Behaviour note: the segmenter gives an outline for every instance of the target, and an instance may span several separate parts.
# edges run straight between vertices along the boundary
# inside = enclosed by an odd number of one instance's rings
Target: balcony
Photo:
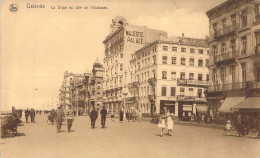
[[[214,57],[214,62],[217,63],[225,62],[226,61],[232,60],[236,61],[234,60],[238,53],[236,53],[238,52],[234,50],[232,51],[218,55]]]
[[[227,26],[225,28],[218,30],[214,33],[214,38],[217,39],[226,35],[228,35],[236,32],[239,28],[239,24],[235,24]]]
[[[177,100],[188,101],[194,101],[196,97],[197,96],[189,96],[181,95],[177,95]]]
[[[126,101],[136,101],[137,98],[135,97],[130,97],[126,98]]]
[[[255,54],[260,54],[260,44],[256,46],[255,49]]]
[[[255,89],[260,89],[260,81],[250,81],[248,82],[243,82],[237,83],[225,84],[215,85],[208,87],[208,92],[217,92],[226,91],[239,90],[246,89],[250,90]]]
[[[140,84],[138,81],[134,81],[136,82],[129,83],[128,86],[131,88],[138,88]]]
[[[207,87],[208,85],[208,81],[198,80],[192,80],[182,79],[178,79],[177,82],[178,85],[185,85],[183,86],[188,85],[196,86]]]
[[[155,84],[156,80],[156,78],[149,78],[148,81],[149,84],[151,85]]]

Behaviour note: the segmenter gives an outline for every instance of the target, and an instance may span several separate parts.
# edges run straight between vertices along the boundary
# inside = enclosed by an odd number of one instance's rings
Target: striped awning
[[[237,105],[245,99],[245,96],[241,97],[227,97],[224,101],[220,108],[219,107],[219,112],[227,113],[231,113],[231,111],[232,113],[231,108]]]

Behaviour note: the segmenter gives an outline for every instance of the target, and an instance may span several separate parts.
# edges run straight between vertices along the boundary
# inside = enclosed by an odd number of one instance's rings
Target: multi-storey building
[[[209,60],[210,85],[207,92],[207,99],[211,109],[215,112],[219,111],[225,113],[229,113],[231,108],[239,104],[245,99],[253,105],[257,104],[260,109],[260,101],[259,97],[252,97],[260,94],[260,19],[260,0],[229,0],[213,8],[207,12],[209,19],[209,40],[210,56]],[[250,105],[243,104],[243,109],[249,109]]]
[[[72,100],[72,95],[71,93],[70,86],[74,78],[81,78],[84,76],[80,74],[77,74],[69,73],[67,70],[64,74],[64,76],[62,84],[60,89],[59,98],[60,105],[64,106],[65,109],[65,106],[70,105],[71,105],[72,101],[71,98]]]
[[[130,80],[129,73],[127,73],[130,69],[130,65],[129,61],[131,58],[131,54],[145,45],[145,44],[150,43],[156,40],[163,39],[167,38],[167,33],[163,31],[156,30],[150,29],[144,26],[139,26],[129,25],[124,17],[117,16],[112,20],[112,24],[110,26],[111,30],[110,33],[103,42],[105,46],[105,51],[104,64],[105,72],[103,84],[103,102],[107,107],[110,112],[113,111],[118,112],[120,108],[123,108],[123,100],[128,94],[127,84]]]
[[[208,78],[209,78],[207,65],[208,63],[208,49],[207,40],[199,39],[189,38],[182,36],[184,37],[174,37],[163,40],[158,40],[143,47],[132,54],[131,67],[129,89],[130,94],[126,100],[127,109],[134,107],[141,110],[144,113],[164,113],[166,109],[176,114],[174,116],[184,117],[191,116],[192,113],[196,113],[196,104],[205,104],[206,100],[204,94],[205,87],[207,87]]]

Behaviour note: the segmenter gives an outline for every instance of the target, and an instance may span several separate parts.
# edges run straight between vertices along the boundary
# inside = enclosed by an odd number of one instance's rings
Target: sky
[[[57,104],[58,99],[59,89],[63,80],[63,75],[66,70],[75,73],[83,73],[87,70],[91,70],[94,62],[97,58],[102,62],[104,55],[104,46],[102,42],[109,33],[112,19],[119,15],[125,17],[129,24],[134,25],[146,26],[150,28],[166,31],[169,36],[180,36],[183,32],[187,37],[204,38],[208,35],[208,19],[205,12],[226,0],[141,0],[56,0],[30,0],[26,1],[18,0],[11,1],[18,5],[18,11],[14,13],[9,11],[10,1],[6,0],[2,0],[1,9],[1,110],[10,110],[13,105],[17,108],[33,108],[37,109],[46,108],[53,104]],[[68,9],[62,10],[56,8],[59,6],[107,6],[108,10],[84,10]],[[26,8],[27,3],[32,4],[43,4],[46,8]],[[55,6],[56,9],[50,9]]]

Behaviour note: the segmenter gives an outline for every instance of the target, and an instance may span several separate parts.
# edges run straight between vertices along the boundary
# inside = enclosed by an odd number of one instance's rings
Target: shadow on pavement
[[[23,133],[8,133],[8,135],[7,133],[5,137],[1,137],[1,139],[8,138],[13,138],[17,136],[27,136]]]

